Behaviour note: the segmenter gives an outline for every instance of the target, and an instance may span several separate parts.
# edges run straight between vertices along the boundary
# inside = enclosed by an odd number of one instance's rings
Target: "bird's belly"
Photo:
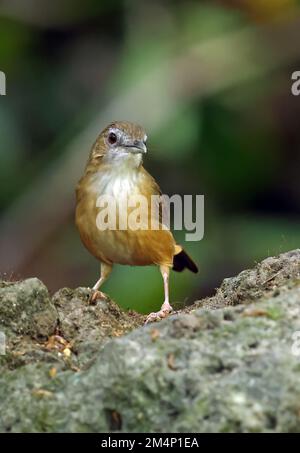
[[[79,209],[77,215],[77,222],[82,240],[87,249],[97,258],[102,261],[109,263],[115,263],[133,265],[140,265],[161,264],[172,265],[175,243],[172,234],[167,230],[153,230],[149,229],[145,230],[142,229],[136,230],[127,229],[123,230],[113,229],[99,230],[96,223],[97,209],[89,210],[84,210],[85,215],[80,215]]]
[[[101,229],[97,225],[97,217],[100,211],[98,200],[100,195],[109,195],[116,203],[117,210],[120,202],[125,193],[128,196],[141,194],[140,186],[143,182],[135,179],[114,178],[111,182],[102,177],[100,183],[94,182],[94,190],[90,191],[88,196],[84,198],[77,208],[76,218],[82,241],[91,253],[100,260],[109,263],[115,263],[133,265],[140,265],[161,264],[172,265],[175,247],[175,242],[173,237],[169,230],[133,229],[119,229],[115,228]]]
[[[165,264],[172,265],[174,250],[174,241],[172,236],[169,231],[136,230],[138,231],[124,230],[111,230],[99,231],[92,237],[92,246],[95,255],[98,254],[99,259],[103,259],[111,263],[115,263],[133,265]]]

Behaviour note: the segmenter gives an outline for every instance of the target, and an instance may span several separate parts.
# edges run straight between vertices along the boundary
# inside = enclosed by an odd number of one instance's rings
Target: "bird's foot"
[[[92,289],[92,291],[88,299],[88,305],[92,305],[96,304],[98,299],[107,300],[108,300],[108,296],[104,293],[98,290]]]
[[[171,306],[168,302],[164,302],[164,303],[162,306],[160,311],[151,313],[147,316],[145,323],[146,324],[153,322],[158,321],[168,316],[172,311],[173,310]]]

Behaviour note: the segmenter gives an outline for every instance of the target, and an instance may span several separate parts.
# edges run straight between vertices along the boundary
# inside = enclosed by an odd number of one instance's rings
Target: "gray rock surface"
[[[242,272],[235,277],[225,279],[214,297],[208,298],[198,302],[196,305],[209,308],[218,308],[226,306],[252,302],[271,292],[275,289],[283,285],[287,285],[290,280],[299,278],[300,274],[300,250],[298,249],[284,253],[276,257],[269,257],[259,263],[252,269],[248,269]]]
[[[40,356],[25,352],[23,362],[8,362],[3,355],[0,379],[0,430],[6,432],[54,432],[110,432],[114,431],[179,432],[300,432],[300,354],[300,340],[298,347],[294,333],[300,331],[300,249],[263,261],[254,268],[224,281],[214,297],[200,301],[163,321],[143,327],[144,316],[123,312],[112,302],[100,299],[94,307],[87,304],[88,289],[62,290],[50,300],[46,290],[36,307],[39,313],[54,309],[56,314],[54,330],[47,324],[50,336],[47,340],[39,339]],[[0,310],[3,326],[15,333],[22,327],[20,336],[25,350],[28,343],[36,342],[41,330],[40,323],[26,321],[24,329],[2,306]],[[26,285],[27,281],[13,285],[0,284],[1,298],[7,305],[14,287],[18,292],[18,285]],[[22,310],[27,311],[26,320],[37,313],[22,300]],[[9,299],[4,293],[9,290]]]
[[[1,329],[19,335],[29,335],[35,338],[48,337],[54,329],[56,325],[57,316],[55,308],[49,297],[48,291],[44,284],[36,278],[32,278],[21,282],[6,284],[2,283],[0,290],[0,325]]]

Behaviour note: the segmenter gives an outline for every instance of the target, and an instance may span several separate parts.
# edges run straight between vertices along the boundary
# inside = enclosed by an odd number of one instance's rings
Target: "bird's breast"
[[[119,209],[124,202],[124,197],[128,198],[142,195],[147,203],[146,208],[141,213],[141,217],[147,219],[147,226],[150,222],[151,198],[153,191],[152,180],[148,174],[138,169],[126,171],[122,167],[107,171],[100,171],[91,176],[85,188],[85,193],[77,207],[77,224],[81,233],[82,239],[88,249],[98,258],[104,261],[135,265],[146,265],[154,263],[171,263],[174,252],[174,240],[170,231],[153,231],[147,227],[136,231],[129,228],[123,230],[117,229],[98,230],[97,225],[97,217],[100,211],[99,207],[101,196],[108,196],[114,199],[117,209],[117,223],[119,219]],[[128,218],[135,208],[126,206]]]
[[[89,186],[89,190],[97,197],[104,195],[109,195],[113,197],[117,200],[124,196],[128,196],[141,193],[143,184],[143,177],[138,170],[132,171],[125,171],[121,168],[119,171],[118,169],[111,171],[100,171],[94,175],[91,179]]]

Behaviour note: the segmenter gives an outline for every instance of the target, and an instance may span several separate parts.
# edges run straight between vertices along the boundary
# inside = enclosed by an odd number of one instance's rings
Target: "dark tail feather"
[[[183,250],[178,253],[179,254],[174,255],[173,260],[173,270],[179,272],[183,271],[186,268],[193,272],[193,273],[197,273],[198,272],[198,268],[197,266],[184,250]]]

